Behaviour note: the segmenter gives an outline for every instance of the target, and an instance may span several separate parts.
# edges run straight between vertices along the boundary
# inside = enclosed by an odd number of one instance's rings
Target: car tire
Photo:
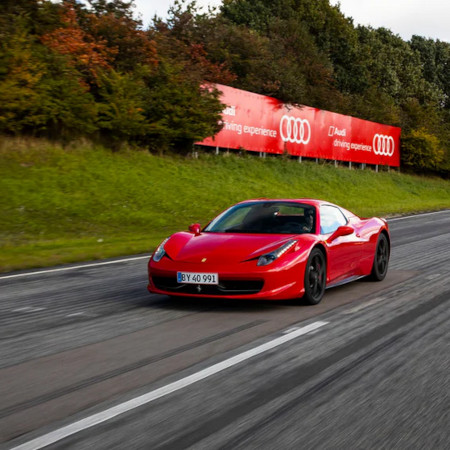
[[[374,281],[382,281],[385,277],[387,273],[390,253],[389,244],[388,240],[385,234],[381,233],[378,238],[372,269],[369,278]]]
[[[321,301],[325,291],[326,283],[326,260],[323,252],[317,248],[314,248],[310,254],[305,268],[304,281],[304,290],[303,301],[311,305],[316,305]]]

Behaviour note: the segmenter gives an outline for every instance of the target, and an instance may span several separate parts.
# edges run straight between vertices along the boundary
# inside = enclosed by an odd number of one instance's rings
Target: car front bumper
[[[148,266],[149,279],[148,290],[153,293],[174,296],[231,299],[259,299],[282,300],[302,297],[304,290],[304,273],[306,261],[287,261],[283,264],[274,265],[270,267],[257,267],[255,261],[249,261],[229,266],[222,265],[209,265],[206,270],[204,265],[182,262],[176,262],[166,259],[156,263],[150,259]],[[181,284],[177,282],[177,271],[188,272],[210,272],[219,274],[219,285],[212,285]]]

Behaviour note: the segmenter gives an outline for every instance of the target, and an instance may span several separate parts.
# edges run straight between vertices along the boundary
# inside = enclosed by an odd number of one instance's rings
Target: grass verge
[[[285,198],[311,197],[324,199],[339,204],[361,216],[389,215],[450,208],[450,182],[440,179],[366,170],[354,170],[310,163],[302,163],[277,157],[261,159],[247,154],[243,156],[203,154],[196,160],[175,156],[156,156],[144,151],[129,150],[115,153],[86,144],[77,144],[64,149],[44,141],[3,138],[0,143],[0,186],[2,194],[0,198],[0,272],[115,256],[149,252],[165,237],[176,230],[185,229],[192,222],[205,223],[229,205],[245,199],[262,197]]]

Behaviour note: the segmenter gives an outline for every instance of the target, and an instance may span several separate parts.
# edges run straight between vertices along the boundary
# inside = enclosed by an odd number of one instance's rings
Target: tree
[[[250,90],[258,93],[275,96],[284,102],[307,104],[335,110],[338,105],[342,106],[342,98],[336,86],[333,67],[327,55],[320,51],[307,23],[299,12],[300,3],[287,0],[268,1],[262,0],[251,2],[246,0],[238,1],[224,1],[222,9],[222,28],[227,31],[226,35],[228,39],[219,39],[215,45],[219,47],[221,42],[229,49],[230,67],[238,76],[233,85],[247,90],[251,81]],[[236,67],[243,55],[243,63]]]
[[[148,132],[148,124],[147,119],[144,114],[145,102],[144,100],[147,94],[146,87],[139,72],[132,74],[121,74],[115,71],[110,71],[102,75],[99,92],[100,99],[99,104],[98,126],[104,131],[103,135],[108,136],[109,142],[116,147],[123,142],[129,141],[144,135]]]
[[[43,35],[40,39],[44,45],[58,53],[67,57],[68,63],[78,70],[83,76],[82,81],[80,78],[80,83],[96,84],[99,76],[101,72],[111,68],[110,64],[117,50],[107,46],[104,39],[97,40],[91,35],[85,32],[80,26],[77,19],[77,14],[74,8],[69,3],[65,3],[61,13],[61,26],[50,32]]]
[[[206,85],[200,85],[195,81],[186,76],[182,65],[178,66],[169,61],[162,60],[155,71],[145,78],[148,89],[144,102],[144,113],[149,123],[147,134],[139,141],[160,152],[170,149],[185,153],[191,151],[193,142],[202,140],[206,137],[215,135],[220,129],[221,112],[224,107],[218,99],[219,95],[218,91]]]
[[[16,23],[17,27],[16,32],[0,43],[0,130],[4,132],[17,133],[22,131],[28,126],[41,125],[38,112],[40,97],[38,87],[44,76],[46,69],[44,64],[34,57],[32,40],[24,28],[17,20]]]
[[[98,42],[102,42],[109,49],[114,49],[111,53],[111,64],[116,71],[127,72],[133,72],[137,64],[142,65],[148,65],[152,66],[157,64],[157,60],[156,43],[141,28],[141,22],[133,18],[131,9],[132,7],[132,2],[106,2],[103,0],[100,2],[90,2],[94,9],[95,14],[86,14],[83,21],[83,26],[86,32]]]
[[[39,44],[36,38],[29,34],[25,23],[20,16],[16,21],[15,33],[10,35],[7,40],[3,41],[0,48],[0,131],[8,133],[30,133],[36,135],[50,135],[54,137],[63,137],[74,133],[79,134],[90,133],[96,129],[95,121],[96,111],[94,100],[85,87],[78,82],[80,75],[75,69],[67,65],[66,59],[53,53]]]
[[[413,36],[410,42],[411,47],[419,56],[424,79],[439,90],[440,103],[443,108],[450,109],[450,44],[448,43],[425,38],[418,36]]]
[[[435,170],[439,168],[444,159],[444,152],[437,137],[428,133],[423,129],[417,129],[412,131],[402,138],[402,164],[419,171],[426,169],[431,170]]]

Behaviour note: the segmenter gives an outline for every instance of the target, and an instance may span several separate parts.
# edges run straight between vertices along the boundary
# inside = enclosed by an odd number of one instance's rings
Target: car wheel
[[[374,259],[372,270],[370,276],[371,279],[375,281],[382,281],[385,277],[387,272],[389,259],[389,245],[388,240],[385,234],[381,233],[378,239]]]
[[[326,285],[326,261],[323,252],[316,248],[312,250],[307,262],[304,278],[304,286],[305,292],[303,298],[304,301],[309,304],[314,305],[318,304],[322,299]]]

